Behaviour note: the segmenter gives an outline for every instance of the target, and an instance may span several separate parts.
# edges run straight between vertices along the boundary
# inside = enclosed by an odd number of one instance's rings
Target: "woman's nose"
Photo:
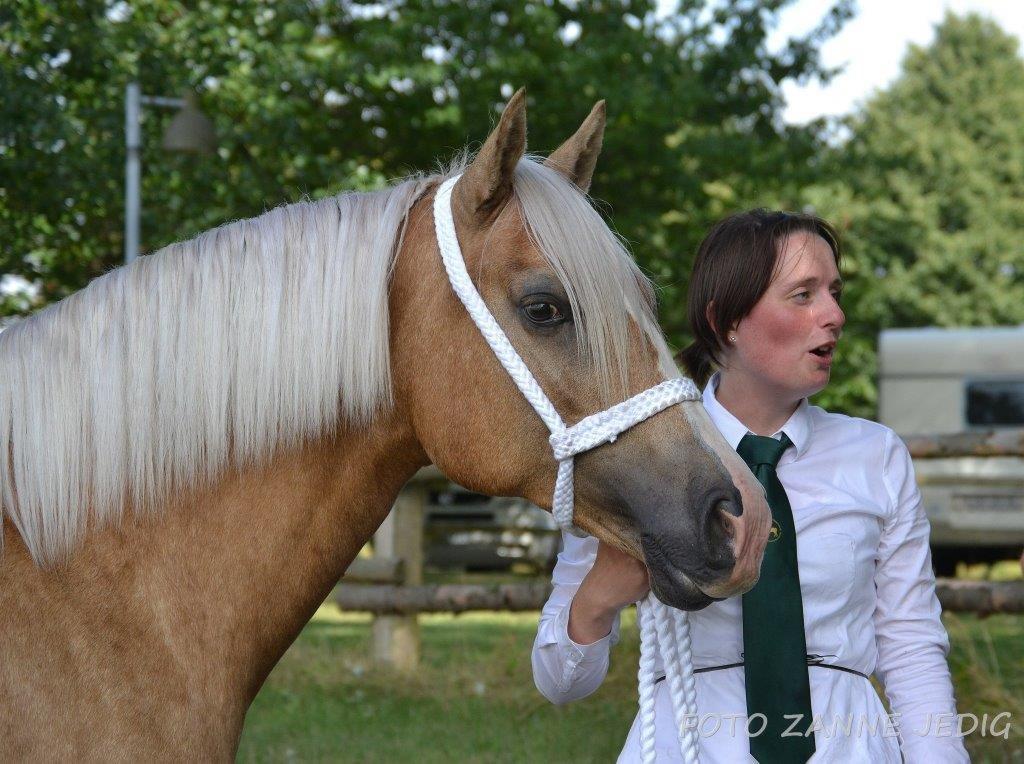
[[[845,314],[839,304],[835,297],[830,295],[830,306],[826,316],[826,326],[831,326],[840,329],[845,325]]]

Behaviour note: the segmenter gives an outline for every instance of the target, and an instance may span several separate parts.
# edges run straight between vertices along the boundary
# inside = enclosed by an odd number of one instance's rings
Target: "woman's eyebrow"
[[[812,277],[814,276],[790,283],[785,286],[787,291],[798,287],[807,287],[816,286],[819,282],[818,277]],[[838,277],[830,283],[830,287],[842,288],[844,284],[842,278]]]
[[[799,287],[807,287],[817,285],[819,279],[816,277],[809,277],[804,279],[792,282],[786,285],[786,291]]]

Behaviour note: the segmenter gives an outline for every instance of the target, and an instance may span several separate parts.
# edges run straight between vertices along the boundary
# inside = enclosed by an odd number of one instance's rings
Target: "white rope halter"
[[[573,469],[575,456],[606,442],[612,442],[625,430],[681,401],[701,399],[700,391],[689,378],[669,379],[606,410],[587,417],[571,427],[567,427],[487,307],[468,275],[457,238],[450,199],[453,188],[461,176],[455,176],[442,183],[434,199],[434,222],[439,248],[451,285],[501,364],[551,432],[549,439],[558,468],[551,513],[561,528],[578,536],[584,535],[573,523]],[[664,606],[652,593],[638,605],[638,618],[641,634],[640,688],[641,746],[644,764],[655,761],[654,730],[655,652],[659,647],[671,694],[680,746],[685,761],[696,763],[698,755],[696,731],[696,688],[691,665],[689,624],[685,612]]]

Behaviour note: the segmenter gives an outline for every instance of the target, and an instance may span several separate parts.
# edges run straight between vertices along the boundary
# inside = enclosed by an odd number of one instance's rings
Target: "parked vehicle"
[[[425,564],[436,567],[475,570],[507,570],[517,563],[545,572],[551,571],[559,550],[560,535],[552,515],[521,498],[494,498],[468,491],[452,483],[446,489],[431,492],[424,520],[424,548]]]
[[[926,435],[1024,428],[1024,325],[1017,327],[965,329],[936,328],[884,330],[879,336],[879,420],[903,436]],[[1024,541],[1024,457],[960,457],[936,459],[915,459],[914,465],[930,527],[935,569],[941,574],[952,574],[958,561],[975,562],[1019,557]]]

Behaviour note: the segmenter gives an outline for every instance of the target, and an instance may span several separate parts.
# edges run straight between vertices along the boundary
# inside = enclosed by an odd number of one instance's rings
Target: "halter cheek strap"
[[[549,440],[558,468],[551,512],[560,528],[576,535],[585,535],[573,525],[573,464],[576,455],[616,439],[625,430],[679,402],[700,399],[700,392],[692,380],[685,378],[669,379],[601,412],[588,416],[573,426],[567,427],[488,309],[468,275],[456,234],[450,199],[452,191],[460,176],[454,176],[440,185],[434,200],[435,231],[444,264],[453,288],[501,364],[551,432]],[[678,740],[685,762],[696,764],[699,757],[698,741],[692,722],[697,713],[695,684],[690,653],[690,631],[686,612],[666,607],[652,593],[637,606],[641,634],[641,662],[639,674],[641,717],[641,751],[644,764],[653,764],[656,758],[654,742],[655,692],[655,652],[660,651],[668,679]]]

